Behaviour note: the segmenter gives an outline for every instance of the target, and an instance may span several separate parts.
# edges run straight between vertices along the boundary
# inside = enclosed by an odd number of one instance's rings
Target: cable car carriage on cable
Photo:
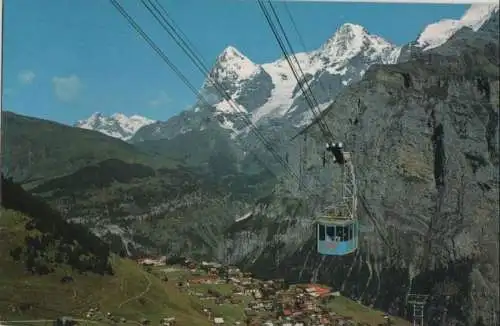
[[[334,160],[342,169],[342,201],[338,204],[327,209],[325,214],[321,215],[317,220],[317,250],[319,254],[334,256],[340,256],[347,255],[356,251],[358,247],[359,224],[356,215],[357,196],[354,169],[349,152],[344,152],[342,143],[330,143],[326,145],[326,151],[333,154]],[[326,161],[326,154],[323,158],[323,165]]]

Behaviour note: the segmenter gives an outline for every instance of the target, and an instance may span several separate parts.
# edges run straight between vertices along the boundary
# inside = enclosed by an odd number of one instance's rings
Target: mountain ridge
[[[449,19],[444,19],[438,22],[428,25],[419,35],[416,41],[416,45],[424,50],[428,50],[440,46],[454,35],[460,29],[464,27],[468,27],[477,32],[480,27],[493,15],[499,11],[499,4],[473,4],[464,14],[459,20]]]
[[[291,119],[298,123],[309,117],[302,94],[286,60],[281,58],[269,63],[256,64],[233,46],[227,46],[216,59],[209,76],[204,82],[200,92],[210,105],[208,108],[203,101],[198,101],[191,108],[172,118],[141,128],[135,136],[131,138],[131,142],[138,142],[148,140],[170,139],[184,133],[178,123],[182,120],[183,130],[192,130],[211,126],[229,130],[233,138],[248,132],[241,116],[245,116],[255,123],[265,123],[270,119]],[[334,84],[317,96],[320,104],[325,104],[343,87],[358,79],[372,63],[392,63],[396,61],[399,49],[382,38],[371,34],[360,25],[345,23],[319,48],[309,52],[294,53],[308,79],[321,79]],[[215,80],[224,89],[233,102],[229,104],[217,91],[209,79]],[[349,66],[349,60],[353,60],[361,67],[353,68]],[[335,52],[335,45],[345,47]],[[210,120],[218,123],[206,123]],[[188,120],[195,121],[195,125]],[[335,58],[331,57],[332,52]]]
[[[312,116],[306,100],[301,92],[286,60],[282,58],[266,63],[255,63],[242,52],[233,46],[228,46],[217,58],[209,76],[216,80],[231,98],[231,105],[221,97],[210,83],[209,79],[205,80],[200,92],[208,101],[211,107],[207,107],[199,101],[182,114],[189,119],[183,121],[183,130],[194,130],[199,128],[218,127],[228,130],[231,136],[236,139],[247,138],[248,128],[241,118],[245,116],[257,125],[266,125],[273,121],[282,120],[282,124],[288,124],[298,128],[311,122]],[[433,49],[437,46],[427,49],[419,45],[426,30],[439,22],[425,27],[419,35],[412,41],[400,46],[394,44],[377,35],[371,34],[365,27],[351,23],[346,23],[340,26],[329,39],[318,48],[308,52],[296,52],[295,56],[304,72],[305,78],[320,106],[320,111],[329,105],[340,91],[346,86],[359,81],[368,68],[374,64],[392,64],[405,61],[418,54]],[[163,122],[159,122],[154,126],[146,126],[141,129],[138,137],[132,137],[131,141],[156,140],[175,137],[182,134],[180,127],[175,125],[179,123],[180,115]],[[463,15],[463,26],[472,25],[477,30],[499,7],[494,5],[489,6],[473,5]],[[457,33],[459,29],[454,29],[439,39],[444,42]],[[224,60],[229,58],[237,60],[236,68],[233,60],[224,72]],[[214,120],[215,124],[207,124],[202,121]],[[197,125],[192,125],[189,120],[196,121]],[[240,76],[237,71],[244,71]]]
[[[243,115],[255,124],[266,124],[269,120],[284,119],[290,121],[297,127],[303,126],[311,121],[312,115],[286,60],[282,58],[267,63],[255,63],[241,51],[232,45],[228,45],[216,58],[211,68],[209,78],[205,79],[200,89],[200,93],[211,107],[207,107],[201,102],[194,103],[191,108],[165,121],[158,121],[149,119],[133,128],[124,128],[118,123],[104,119],[102,123],[94,125],[88,121],[80,121],[75,125],[101,131],[111,136],[135,143],[146,140],[170,139],[191,130],[217,127],[228,130],[232,138],[241,136],[245,138],[248,131]],[[405,61],[418,54],[435,48],[453,36],[461,27],[472,27],[476,31],[492,15],[498,11],[498,5],[472,5],[459,20],[445,19],[424,27],[421,32],[414,40],[402,45],[396,45],[375,34],[371,34],[365,27],[352,23],[344,23],[317,49],[307,52],[296,52],[295,56],[300,63],[306,79],[320,105],[319,110],[325,108],[344,87],[359,80],[372,64],[392,64]],[[210,79],[215,80],[231,98],[233,104],[228,104],[211,83]],[[208,119],[217,123],[207,123]],[[180,117],[183,122],[179,125]]]
[[[179,163],[167,157],[149,154],[145,153],[131,144],[97,131],[74,127],[48,120],[25,116],[8,111],[3,111],[1,115],[2,125],[2,139],[6,140],[5,151],[2,155],[2,172],[24,186],[28,183],[41,181],[70,173],[89,165],[111,158],[122,159],[123,161],[156,165],[173,166]]]
[[[89,118],[80,120],[75,123],[74,126],[79,128],[98,131],[112,137],[127,141],[141,128],[147,125],[155,123],[157,121],[138,115],[127,116],[122,113],[115,113],[109,116],[106,116],[99,112],[94,112]]]

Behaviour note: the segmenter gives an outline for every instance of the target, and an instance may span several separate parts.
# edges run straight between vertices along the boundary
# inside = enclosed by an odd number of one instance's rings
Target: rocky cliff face
[[[354,154],[359,198],[359,217],[362,223],[373,227],[373,231],[361,234],[360,249],[355,255],[344,257],[321,257],[315,251],[315,237],[310,217],[316,214],[312,198],[283,202],[285,195],[279,194],[243,224],[236,225],[225,235],[234,255],[225,255],[251,267],[259,276],[284,275],[293,280],[314,280],[333,284],[351,296],[398,314],[405,313],[405,295],[410,292],[430,294],[425,316],[434,326],[440,322],[446,324],[472,325],[481,318],[486,325],[493,325],[498,315],[498,232],[499,106],[498,102],[499,78],[498,17],[492,17],[480,30],[462,29],[443,45],[421,55],[417,59],[391,66],[374,66],[368,70],[361,82],[353,85],[340,95],[324,113],[324,118],[338,139],[343,140]],[[307,144],[310,155],[316,155],[308,163],[312,172],[321,170],[319,150],[324,142],[319,132],[311,129]],[[333,166],[328,166],[316,175],[320,182],[328,185],[328,174],[338,178],[338,172],[332,172]],[[442,321],[444,308],[448,309],[448,321]],[[316,182],[309,173],[309,182]]]

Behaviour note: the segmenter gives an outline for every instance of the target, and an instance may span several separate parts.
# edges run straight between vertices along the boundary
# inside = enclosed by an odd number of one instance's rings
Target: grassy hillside
[[[129,322],[135,324],[145,318],[157,324],[161,318],[175,316],[180,325],[208,325],[206,318],[200,314],[198,304],[175,288],[143,270],[135,262],[123,259],[110,254],[108,246],[83,228],[66,223],[59,215],[41,201],[24,192],[19,186],[2,178],[2,203],[0,225],[0,320],[17,320],[52,319],[62,316],[69,316],[79,319],[92,319],[99,324],[108,324],[112,321],[105,316],[109,312],[117,318],[124,318]],[[101,313],[87,318],[87,312],[92,308],[99,308]]]
[[[91,188],[96,188],[101,189],[112,184],[114,182],[128,183],[135,179],[140,179],[155,176],[156,172],[152,167],[139,164],[129,164],[116,159],[109,159],[98,163],[87,166],[72,173],[61,177],[57,177],[43,183],[31,190],[35,193],[60,189],[73,194]]]
[[[18,181],[26,182],[40,178],[48,178],[66,174],[88,165],[112,158],[122,160],[129,163],[140,163],[155,166],[170,167],[176,165],[176,161],[162,156],[155,156],[145,153],[132,145],[122,141],[97,132],[68,126],[49,121],[15,114],[11,112],[2,112],[2,135],[3,157],[2,166],[4,173]]]
[[[168,155],[171,157],[183,162],[186,166],[194,166],[210,172],[216,175],[221,176],[236,172],[237,168],[236,163],[238,154],[242,150],[233,143],[229,138],[225,131],[216,129],[212,130],[205,129],[200,131],[192,131],[188,133],[182,134],[172,139],[148,140],[141,142],[137,142],[135,145],[142,150],[152,155]]]

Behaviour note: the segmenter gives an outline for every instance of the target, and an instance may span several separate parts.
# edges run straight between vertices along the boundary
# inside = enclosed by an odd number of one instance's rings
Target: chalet
[[[141,259],[140,259],[136,262],[140,265],[147,266],[153,266],[154,264],[154,263],[153,259],[149,258],[143,258]]]
[[[201,264],[202,268],[207,268],[205,269],[214,268],[218,269],[222,267],[222,265],[218,263],[212,262],[207,262],[203,261]]]
[[[306,300],[302,306],[303,309],[310,311],[316,310],[317,307],[315,302],[310,300]]]
[[[148,266],[162,266],[166,265],[167,259],[166,261],[166,256],[162,256],[162,257],[155,258],[151,257],[143,258],[137,260],[137,263],[141,265]]]
[[[250,295],[254,297],[256,299],[261,299],[262,297],[262,292],[258,289],[252,288],[250,289],[245,289],[244,292],[245,295]]]
[[[229,267],[227,271],[228,275],[233,276],[242,276],[242,274],[239,268],[235,267]]]
[[[324,297],[330,294],[331,292],[329,288],[325,287],[321,287],[317,285],[310,284],[305,290],[310,296],[317,297]]]
[[[232,277],[229,278],[230,282],[231,282],[235,284],[240,284],[241,282],[238,278]]]
[[[273,311],[274,306],[273,303],[274,302],[271,302],[267,301],[269,302],[264,302],[263,305],[264,305],[264,309],[268,311]]]
[[[236,298],[231,298],[230,300],[231,304],[236,304],[234,305],[242,303],[242,299]]]
[[[241,284],[244,286],[248,286],[252,285],[252,281],[249,279],[243,279],[242,281],[241,279]]]
[[[161,320],[161,324],[164,326],[172,326],[176,325],[176,318],[174,317],[166,317],[168,318],[164,318]]]
[[[194,284],[213,284],[216,282],[217,278],[216,276],[210,275],[211,276],[202,277],[198,277],[190,279],[190,282]]]
[[[58,319],[53,322],[53,325],[56,326],[72,326],[77,324],[77,322],[72,319],[74,318],[65,316],[63,317],[56,318]]]
[[[187,268],[190,269],[196,269],[196,263],[190,259],[188,258],[184,259],[184,260],[182,265]]]
[[[264,304],[260,302],[258,303],[256,303],[251,306],[252,309],[255,310],[259,310],[264,309]]]
[[[211,319],[213,314],[212,310],[209,308],[204,308],[203,310],[204,314],[209,318],[207,319]]]
[[[256,315],[255,311],[251,308],[250,307],[246,307],[245,309],[244,307],[244,311],[245,315],[250,316],[254,316]]]

